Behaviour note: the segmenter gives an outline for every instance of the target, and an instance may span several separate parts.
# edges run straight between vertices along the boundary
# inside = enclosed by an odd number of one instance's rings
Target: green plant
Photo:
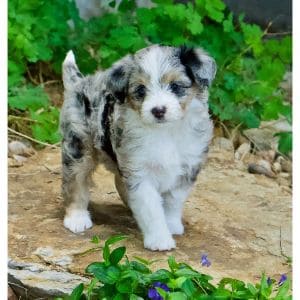
[[[279,86],[284,74],[291,66],[291,35],[280,39],[270,39],[268,30],[271,24],[264,30],[254,24],[248,24],[243,21],[243,16],[235,17],[221,0],[197,0],[193,3],[181,4],[174,4],[172,0],[153,0],[154,7],[137,7],[134,0],[123,0],[115,12],[107,12],[100,17],[84,21],[79,18],[73,1],[53,1],[46,3],[34,0],[23,2],[14,0],[9,3],[9,82],[9,87],[24,83],[24,74],[29,64],[40,61],[47,62],[55,72],[59,72],[60,65],[67,50],[73,49],[78,59],[79,66],[82,71],[90,73],[100,65],[105,68],[109,67],[113,62],[127,54],[154,43],[175,46],[183,44],[192,47],[203,47],[216,59],[218,67],[217,76],[211,88],[210,109],[215,120],[224,123],[229,127],[234,127],[241,123],[241,128],[259,127],[261,121],[275,119],[283,115],[290,123],[292,119],[291,106],[288,102],[286,92]],[[291,133],[280,134],[280,151],[287,153],[291,150]],[[108,8],[114,9],[116,1],[107,1]],[[70,18],[74,24],[68,28],[67,22]]]
[[[17,0],[11,0],[8,5],[8,39],[9,43],[8,72],[8,89],[9,123],[11,123],[21,131],[25,132],[30,131],[34,138],[41,141],[51,143],[57,143],[60,138],[58,132],[58,123],[59,113],[58,109],[51,105],[41,85],[36,87],[28,84],[25,75],[25,73],[32,82],[42,84],[43,82],[43,77],[51,76],[52,72],[59,72],[62,59],[70,47],[68,42],[70,29],[67,23],[69,19],[75,20],[79,19],[75,5],[73,1],[63,1],[55,0],[50,2],[34,0],[21,1]],[[30,69],[36,69],[39,74],[39,82],[32,77]],[[42,61],[49,69],[48,73],[43,74]]]
[[[263,273],[259,284],[254,285],[249,283],[247,284],[240,280],[229,278],[223,278],[219,283],[215,285],[211,283],[212,277],[197,271],[187,264],[177,262],[173,256],[168,257],[168,269],[160,269],[152,272],[150,268],[153,262],[137,257],[133,260],[129,260],[126,255],[126,248],[123,246],[111,249],[112,245],[126,238],[123,234],[112,237],[105,241],[102,253],[103,255],[103,261],[99,262],[93,262],[86,268],[86,272],[93,277],[88,285],[79,284],[66,299],[72,300],[87,299],[105,299],[110,300],[125,299],[167,299],[172,300],[197,299],[261,299],[259,300],[268,299],[280,300],[291,299],[291,285],[290,281],[284,274],[277,285],[275,280],[268,278]],[[202,266],[207,260],[207,256],[202,256]]]

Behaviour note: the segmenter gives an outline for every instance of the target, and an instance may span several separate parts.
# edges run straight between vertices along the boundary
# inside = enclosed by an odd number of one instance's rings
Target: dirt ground
[[[91,236],[98,235],[104,240],[113,234],[125,234],[129,237],[125,243],[129,259],[135,256],[160,260],[153,265],[153,269],[166,266],[166,258],[172,254],[179,261],[187,262],[197,269],[213,276],[217,280],[225,276],[229,276],[250,282],[257,282],[263,270],[269,276],[278,279],[282,273],[291,273],[291,267],[287,262],[287,257],[292,256],[291,229],[291,188],[275,179],[259,175],[249,174],[244,164],[234,160],[232,152],[210,149],[208,163],[198,178],[195,187],[186,204],[184,213],[185,235],[176,238],[177,246],[176,250],[168,252],[151,252],[143,248],[142,237],[130,212],[120,200],[114,186],[112,175],[100,166],[93,177],[96,185],[92,190],[92,201],[90,209],[93,217],[94,227],[81,234],[74,234],[63,227],[64,208],[60,192],[61,175],[60,170],[60,150],[47,148],[32,156],[19,168],[10,167],[8,171],[9,177],[9,238],[8,236],[10,264],[9,275],[27,288],[36,286],[40,289],[50,289],[52,279],[54,287],[60,286],[56,277],[48,276],[46,284],[40,278],[34,277],[37,273],[32,266],[38,266],[48,271],[84,275],[84,269],[90,263],[99,259],[99,252],[86,251],[96,246],[90,242]],[[204,252],[213,263],[209,268],[201,267],[200,258]],[[70,287],[76,284],[68,280]],[[26,269],[26,273],[19,273]]]

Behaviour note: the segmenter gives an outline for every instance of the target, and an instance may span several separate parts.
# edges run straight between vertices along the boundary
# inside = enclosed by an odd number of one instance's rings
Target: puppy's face
[[[207,88],[215,76],[216,68],[214,60],[201,50],[186,49],[185,47],[177,48],[155,45],[138,51],[134,56],[129,56],[114,65],[109,75],[109,86],[116,97],[137,112],[143,123],[151,125],[169,123],[183,118],[188,107],[192,99],[196,97],[200,101],[207,101]]]

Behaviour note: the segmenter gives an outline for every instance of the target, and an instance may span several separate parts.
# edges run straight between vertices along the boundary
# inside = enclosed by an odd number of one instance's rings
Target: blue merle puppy
[[[62,145],[63,178],[62,189],[66,207],[64,226],[76,234],[92,227],[92,220],[87,209],[89,201],[89,188],[92,173],[99,162],[104,163],[115,175],[116,187],[122,200],[130,207],[143,235],[145,248],[153,250],[169,250],[176,247],[172,235],[183,235],[182,212],[184,202],[191,190],[201,166],[204,162],[209,144],[212,136],[213,126],[208,113],[208,89],[216,73],[216,63],[203,49],[177,48],[157,45],[153,45],[123,58],[106,71],[100,71],[91,76],[83,76],[78,69],[72,50],[68,53],[63,64],[63,79],[65,91],[60,123],[63,138]]]

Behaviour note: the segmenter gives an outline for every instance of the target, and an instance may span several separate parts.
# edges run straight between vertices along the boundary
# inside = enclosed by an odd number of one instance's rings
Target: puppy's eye
[[[185,87],[175,82],[171,82],[169,86],[172,92],[173,93],[178,96],[183,96],[185,93]]]
[[[143,99],[145,97],[146,93],[146,87],[143,85],[139,85],[134,91],[135,96],[138,98]]]

